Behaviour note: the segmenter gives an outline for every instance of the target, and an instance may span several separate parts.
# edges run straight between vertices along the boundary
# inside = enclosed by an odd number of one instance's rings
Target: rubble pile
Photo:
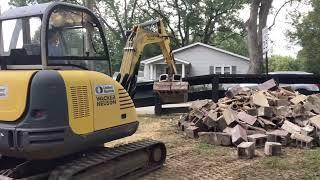
[[[228,146],[237,146],[242,149],[245,144],[239,145],[244,142],[254,142],[255,147],[265,147],[266,142],[273,142],[277,144],[270,144],[278,149],[279,142],[283,146],[291,145],[296,147],[311,148],[315,146],[319,146],[320,124],[320,94],[311,95],[307,96],[293,91],[288,88],[278,88],[274,80],[272,79],[262,84],[258,85],[258,89],[255,90],[238,86],[231,88],[226,94],[226,96],[215,103],[210,100],[201,100],[193,102],[190,107],[190,112],[180,118],[178,125],[185,135],[192,138],[198,138],[202,141],[210,144]],[[266,154],[280,154],[275,152],[266,152]],[[276,149],[271,147],[268,143],[268,149]],[[250,147],[253,145],[247,143]]]

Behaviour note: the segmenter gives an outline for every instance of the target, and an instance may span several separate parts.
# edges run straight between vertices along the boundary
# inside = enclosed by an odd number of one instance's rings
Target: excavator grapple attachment
[[[162,103],[179,103],[186,102],[188,99],[188,91],[189,83],[187,82],[182,81],[182,79],[180,75],[172,75],[171,77],[167,74],[161,74],[158,82],[154,82],[154,84],[153,88],[154,92],[158,94]]]

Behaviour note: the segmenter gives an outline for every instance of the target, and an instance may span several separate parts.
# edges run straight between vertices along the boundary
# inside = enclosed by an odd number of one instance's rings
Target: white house
[[[249,68],[249,58],[221,49],[205,44],[199,42],[174,50],[173,53],[175,58],[178,74],[182,74],[182,77],[195,76],[211,74],[246,74]],[[142,65],[144,65],[144,80],[157,80],[161,74],[166,73],[166,65],[163,60],[163,56],[160,55],[141,61]]]

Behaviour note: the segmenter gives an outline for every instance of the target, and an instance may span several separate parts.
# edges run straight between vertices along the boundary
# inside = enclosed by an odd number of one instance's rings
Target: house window
[[[224,74],[231,74],[231,67],[227,66],[229,67],[224,67]]]
[[[215,67],[215,74],[222,74],[222,67]]]
[[[210,70],[209,68],[210,74],[235,74],[236,72],[236,66],[210,66]]]

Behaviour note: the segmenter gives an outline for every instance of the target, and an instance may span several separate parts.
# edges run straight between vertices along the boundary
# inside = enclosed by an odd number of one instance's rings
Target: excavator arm
[[[117,79],[124,87],[128,91],[130,95],[133,95],[136,84],[138,71],[139,69],[141,57],[145,46],[149,44],[158,44],[161,48],[165,63],[168,65],[168,76],[170,77],[175,74],[177,74],[177,71],[174,59],[170,45],[170,39],[165,29],[164,23],[159,19],[154,21],[150,21],[134,26],[130,33],[127,40],[126,45],[124,49],[124,53],[120,69],[120,73],[118,74]]]

